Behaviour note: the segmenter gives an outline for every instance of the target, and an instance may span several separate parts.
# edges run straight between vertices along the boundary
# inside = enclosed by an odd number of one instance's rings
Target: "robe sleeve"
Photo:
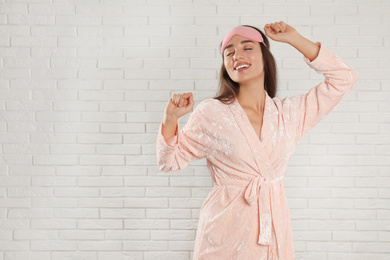
[[[296,131],[295,140],[294,139],[296,146],[306,134],[332,111],[349,93],[355,84],[358,78],[358,73],[335,54],[320,42],[316,42],[317,45],[321,47],[317,57],[311,62],[307,57],[303,57],[305,62],[318,73],[325,75],[325,80],[304,94],[293,97],[287,97],[284,102],[287,106],[293,126]]]
[[[157,162],[160,171],[168,172],[171,171],[175,172],[183,169],[194,159],[201,159],[207,157],[207,151],[205,127],[207,118],[205,116],[201,108],[203,104],[201,102],[193,111],[190,115],[188,120],[183,129],[180,129],[179,124],[177,124],[175,135],[166,140],[162,134],[162,120],[160,123],[156,143],[156,148]]]

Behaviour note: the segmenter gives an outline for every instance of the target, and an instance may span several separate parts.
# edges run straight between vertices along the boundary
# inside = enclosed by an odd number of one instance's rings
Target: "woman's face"
[[[261,48],[259,43],[245,37],[238,35],[234,35],[226,46],[229,47],[225,49],[223,54],[224,56],[224,65],[226,69],[228,74],[233,81],[239,83],[244,83],[253,80],[261,79],[264,70],[263,59]],[[236,70],[236,68],[243,64],[249,65],[249,67]]]

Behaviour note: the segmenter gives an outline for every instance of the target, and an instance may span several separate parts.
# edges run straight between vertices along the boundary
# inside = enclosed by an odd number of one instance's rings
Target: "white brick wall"
[[[308,39],[324,43],[360,73],[359,81],[347,98],[300,143],[288,168],[285,179],[286,193],[291,215],[296,259],[302,260],[363,259],[390,260],[390,17],[390,0],[362,0],[356,1],[334,0],[281,0],[277,1],[239,0],[93,0],[87,1],[51,0],[1,0],[0,8],[0,260],[165,260],[191,260],[200,206],[213,184],[207,172],[205,160],[194,161],[180,173],[158,173],[155,151],[156,134],[166,104],[173,93],[193,92],[196,104],[216,94],[221,61],[218,49],[224,34],[231,28],[240,24],[252,24],[262,29],[266,23],[283,20],[294,27]],[[279,97],[304,93],[324,79],[303,63],[302,55],[291,46],[269,40],[279,68]],[[189,115],[178,120],[182,128]]]

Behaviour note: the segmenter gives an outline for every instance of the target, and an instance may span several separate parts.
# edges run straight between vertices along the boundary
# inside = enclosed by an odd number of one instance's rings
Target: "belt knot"
[[[270,245],[271,241],[272,223],[272,217],[270,193],[270,187],[272,184],[276,184],[282,181],[283,176],[276,179],[270,180],[264,179],[259,173],[259,175],[249,181],[250,180],[244,180],[222,179],[217,180],[218,185],[225,185],[242,186],[246,187],[244,195],[246,201],[249,205],[253,205],[258,199],[259,225],[259,233],[258,244],[266,245]]]
[[[266,180],[260,175],[251,180],[248,185],[245,191],[245,197],[246,201],[249,205],[253,205],[258,199],[259,223],[259,234],[258,243],[264,245],[270,245],[271,241],[272,223],[271,198],[270,200],[270,184],[279,183],[283,178],[283,177],[273,180]]]

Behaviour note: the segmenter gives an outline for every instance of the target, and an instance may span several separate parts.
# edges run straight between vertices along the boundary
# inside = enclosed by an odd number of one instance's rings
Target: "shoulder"
[[[193,111],[192,113],[198,115],[196,116],[201,117],[205,119],[208,118],[214,118],[216,115],[221,113],[226,105],[219,101],[219,100],[212,98],[207,98],[194,105]]]
[[[200,105],[202,104],[204,106],[210,105],[223,104],[223,103],[216,99],[212,98],[209,98],[205,99],[198,104]]]
[[[297,95],[295,96],[287,96],[282,98],[280,97],[276,97],[272,98],[273,102],[278,109],[279,110],[285,110],[287,107],[287,109],[292,106],[295,105],[301,101],[302,97],[302,95]]]
[[[274,98],[274,103],[279,114],[283,119],[286,122],[292,120],[298,116],[300,111],[305,104],[303,101],[304,94],[300,94],[302,95],[287,96],[282,98]]]
[[[210,113],[219,107],[223,106],[224,104],[218,100],[213,98],[208,98],[203,100],[197,105],[196,105],[195,109],[200,110],[209,110]]]

